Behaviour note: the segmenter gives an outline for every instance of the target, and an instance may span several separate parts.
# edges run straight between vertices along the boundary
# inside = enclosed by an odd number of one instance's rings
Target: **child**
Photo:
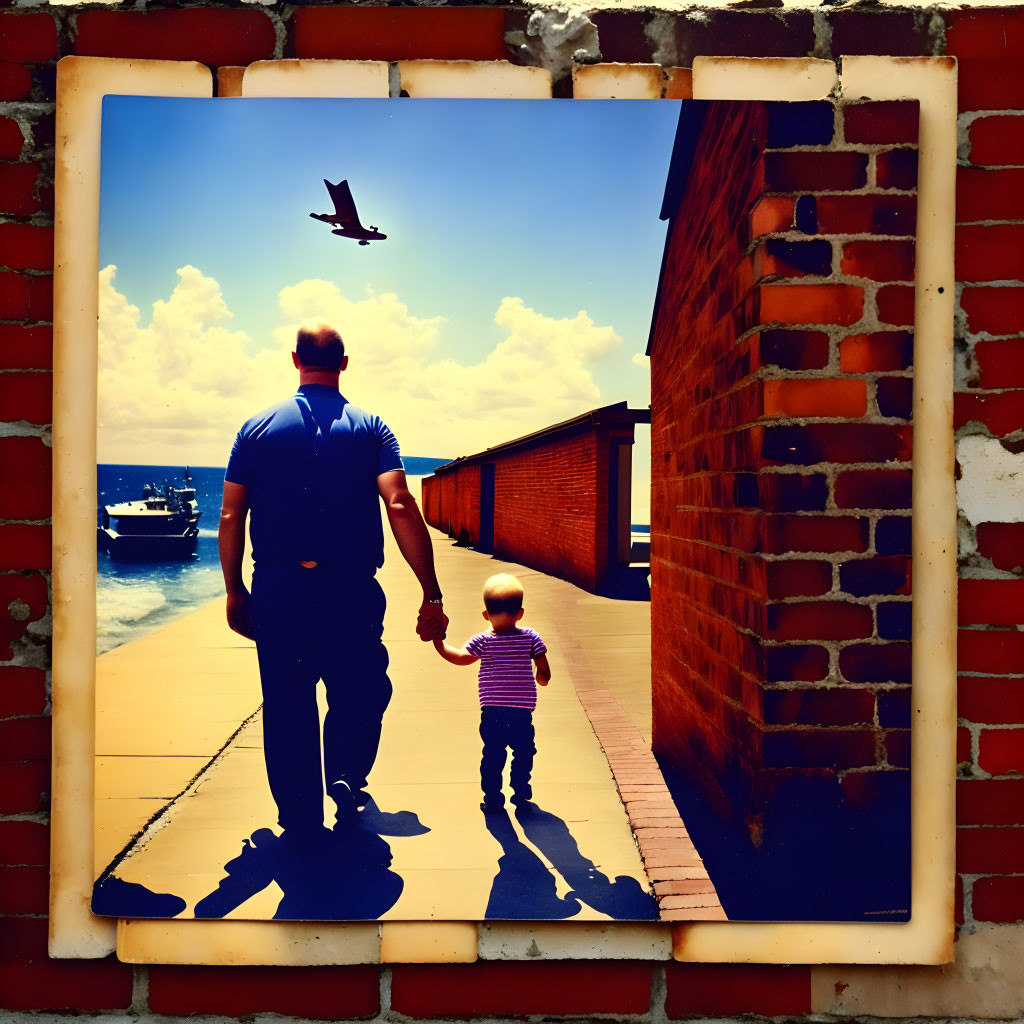
[[[454,648],[437,638],[433,644],[445,660],[457,665],[468,665],[480,660],[479,695],[481,707],[480,733],[483,743],[481,778],[484,799],[480,806],[485,812],[500,810],[504,805],[502,779],[507,747],[512,749],[511,781],[513,792],[512,803],[518,806],[528,803],[532,797],[530,779],[535,751],[532,712],[536,705],[536,685],[546,686],[551,678],[544,641],[533,629],[521,629],[516,625],[523,615],[523,589],[517,577],[503,573],[490,577],[485,583],[483,593],[485,609],[482,616],[490,622],[491,628],[470,638],[464,648]]]

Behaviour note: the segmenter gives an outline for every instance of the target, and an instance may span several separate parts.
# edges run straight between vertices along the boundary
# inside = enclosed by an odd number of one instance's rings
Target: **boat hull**
[[[198,531],[179,535],[153,534],[121,534],[109,528],[97,527],[97,547],[116,561],[147,561],[180,560],[189,558],[195,553],[198,539]]]

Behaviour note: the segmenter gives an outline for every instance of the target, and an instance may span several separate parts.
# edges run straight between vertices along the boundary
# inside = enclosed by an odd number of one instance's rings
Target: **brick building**
[[[629,567],[632,560],[630,504],[631,458],[635,424],[649,422],[649,411],[628,409],[625,402],[598,409],[441,466],[423,481],[423,512],[428,523],[476,549],[548,572],[595,592],[646,596],[647,566]]]
[[[894,9],[863,7],[608,11],[572,16],[498,6],[366,8],[272,3],[255,8],[207,2],[186,8],[20,5],[0,13],[0,265],[0,404],[5,422],[0,455],[6,478],[19,484],[3,490],[0,533],[7,653],[0,671],[0,843],[3,853],[0,931],[0,1004],[11,1021],[33,1011],[125,1015],[158,1022],[164,1015],[282,1015],[282,1019],[377,1018],[396,1012],[416,1019],[602,1015],[656,1020],[737,1015],[1005,1019],[1020,1017],[1024,942],[1024,593],[1020,477],[996,470],[1019,459],[1024,305],[1024,154],[1016,127],[1024,108],[1024,9],[1016,4]],[[952,56],[958,59],[960,144],[957,172],[957,377],[951,388],[961,469],[982,507],[962,507],[960,570],[956,916],[961,925],[954,965],[941,968],[673,963],[662,948],[622,940],[617,958],[590,965],[572,958],[600,955],[607,940],[596,934],[578,944],[534,943],[535,957],[520,963],[354,965],[312,968],[132,967],[109,956],[77,961],[49,960],[46,948],[50,770],[48,663],[50,346],[54,63],[69,54],[200,61],[214,69],[276,58],[511,60],[550,68],[558,95],[571,96],[571,58],[656,64],[657,81],[673,95],[683,95],[695,56],[816,57],[839,64],[845,55]],[[822,565],[849,551],[851,566],[877,559],[877,523],[905,517],[905,506],[871,505],[867,514],[839,505],[798,510],[822,521],[852,519],[847,539],[790,559],[762,556],[765,577],[752,588],[765,612],[765,649],[824,648],[839,654],[866,637],[811,637],[791,611],[799,589],[823,587]],[[793,717],[823,712],[829,696],[820,654],[810,650],[775,679],[754,658],[749,675],[765,693],[782,693],[764,733],[786,734]],[[848,346],[848,364],[790,368],[846,385],[843,402],[858,400],[856,381],[891,381],[897,408],[906,375],[905,343],[867,338]],[[757,420],[773,407],[802,420],[797,388],[768,389],[761,383]],[[763,364],[783,370],[793,339],[761,333],[756,351]],[[900,728],[880,720],[868,730],[897,758]],[[888,331],[899,336],[907,285],[896,281]],[[776,474],[761,445],[762,466],[750,467],[758,497]],[[806,326],[793,325],[802,359],[823,345]],[[903,685],[892,677],[863,684],[881,715],[880,695]],[[875,521],[875,548],[857,531],[864,518]],[[786,261],[787,251],[765,246],[761,262]],[[891,594],[859,608],[904,603]],[[798,469],[814,493],[814,471]],[[799,572],[771,566],[808,562]]]

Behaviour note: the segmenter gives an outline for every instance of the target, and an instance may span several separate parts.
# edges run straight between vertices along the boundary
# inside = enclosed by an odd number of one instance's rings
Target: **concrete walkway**
[[[390,601],[384,628],[395,695],[385,718],[381,749],[369,786],[379,808],[359,834],[300,864],[283,862],[262,757],[259,685],[254,646],[227,630],[220,601],[98,659],[96,870],[159,893],[171,893],[185,901],[181,917],[208,915],[250,919],[318,917],[317,899],[334,909],[323,916],[417,920],[483,920],[486,916],[594,920],[650,918],[659,912],[649,892],[658,892],[663,919],[722,918],[721,907],[650,756],[649,604],[598,598],[544,574],[453,546],[451,540],[431,530],[454,643],[483,628],[479,592],[485,577],[506,570],[520,576],[526,591],[524,622],[545,636],[554,679],[539,695],[533,814],[486,816],[480,812],[478,711],[475,667],[451,667],[412,632],[420,596],[414,579],[392,544],[379,577]],[[325,801],[325,821],[331,825],[334,805]],[[631,817],[648,864],[646,872]]]

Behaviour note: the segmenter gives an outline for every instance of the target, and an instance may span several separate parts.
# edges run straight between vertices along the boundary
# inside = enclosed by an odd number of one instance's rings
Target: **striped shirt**
[[[537,698],[533,662],[533,658],[546,653],[547,648],[539,634],[533,630],[516,628],[508,633],[483,632],[471,637],[466,644],[466,651],[481,660],[478,676],[480,705],[535,709]]]

